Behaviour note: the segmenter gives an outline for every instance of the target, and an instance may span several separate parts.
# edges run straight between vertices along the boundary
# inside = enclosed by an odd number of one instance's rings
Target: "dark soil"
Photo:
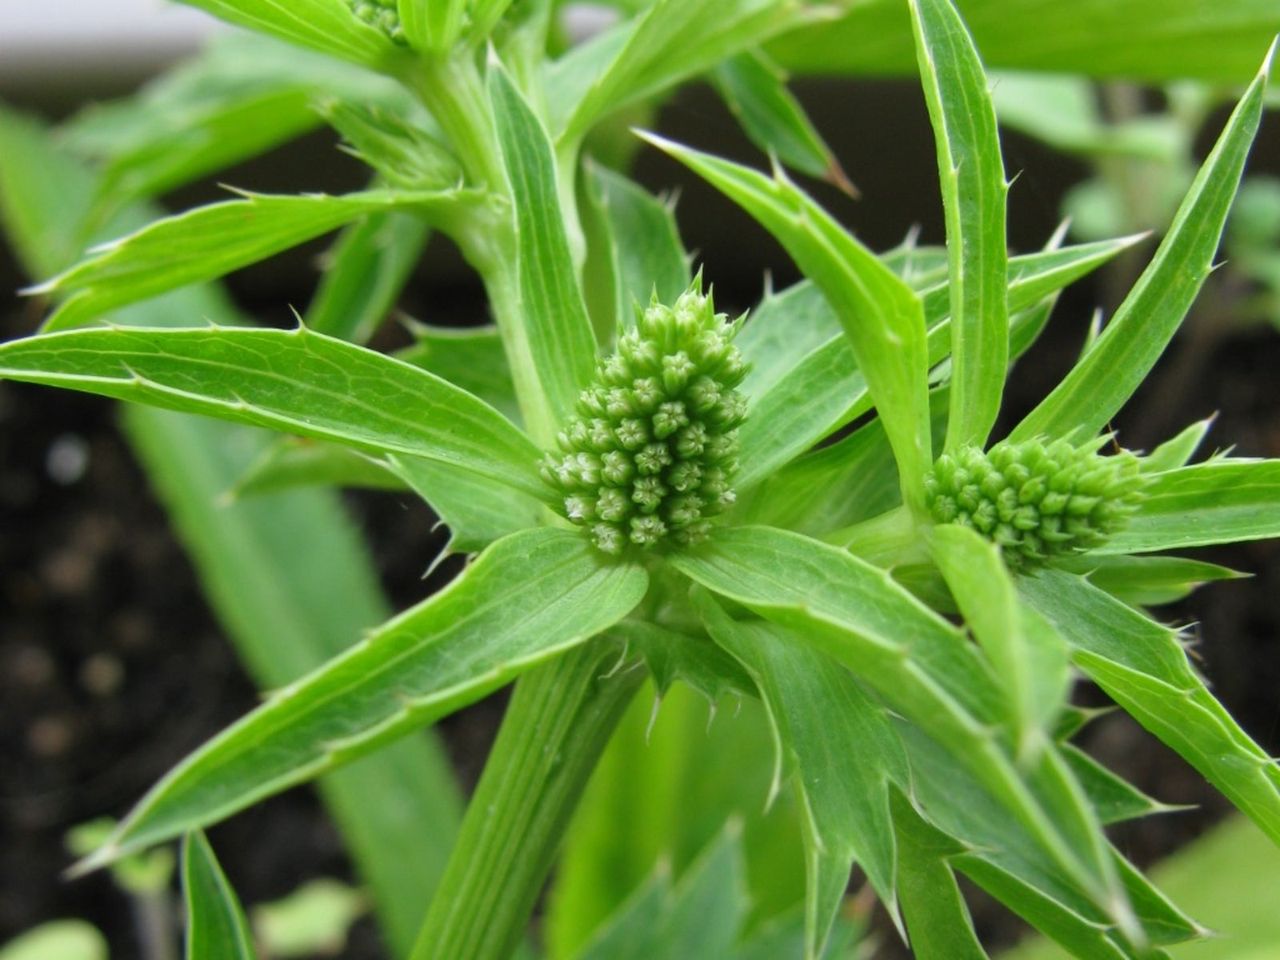
[[[52,917],[84,916],[109,934],[117,958],[141,955],[128,900],[101,874],[71,883],[59,877],[70,861],[62,840],[69,827],[105,813],[120,814],[181,756],[258,702],[201,596],[192,572],[115,425],[111,405],[82,395],[0,383],[0,882],[0,942]],[[936,197],[920,190],[933,182],[932,152],[917,95],[909,86],[870,86],[855,92],[811,89],[820,129],[840,130],[845,116],[861,117],[860,129],[838,148],[867,199],[857,204],[818,190],[874,247],[893,246],[911,223],[923,223],[925,243],[941,238]],[[1202,556],[1254,574],[1254,579],[1217,585],[1165,612],[1168,620],[1199,623],[1197,653],[1220,698],[1265,749],[1280,753],[1280,662],[1273,639],[1280,634],[1280,558],[1273,542],[1202,552]],[[1280,457],[1279,337],[1269,329],[1215,335],[1171,382],[1156,379],[1116,424],[1126,445],[1146,448],[1164,437],[1144,433],[1152,419],[1176,427],[1219,410],[1211,446],[1235,444],[1241,454]],[[341,845],[311,792],[304,788],[262,804],[213,831],[213,840],[243,898],[251,903],[278,897],[314,875],[350,876]],[[1145,865],[1202,832],[1227,811],[1227,805],[1199,776],[1120,713],[1097,722],[1082,738],[1088,750],[1163,801],[1199,805],[1199,811],[1152,818],[1116,833],[1123,850]],[[723,306],[747,306],[759,292],[762,271],[772,268],[778,287],[788,281],[789,262],[754,226],[669,165],[646,155],[640,174],[654,186],[682,183],[681,219],[690,247],[704,251]],[[406,497],[361,494],[350,503],[369,535],[389,592],[400,607],[421,596],[420,573],[439,540],[430,511]],[[1010,137],[1009,168],[1029,170],[1015,187],[1013,237],[1022,250],[1039,245],[1056,222],[1058,195],[1079,169],[1028,143]],[[1049,334],[1017,371],[1007,413],[1017,414],[1041,396],[1074,357],[1098,291],[1084,286],[1063,299]],[[462,283],[456,256],[416,280],[404,305],[440,321],[440,304],[460,324],[483,319],[478,292]],[[311,248],[277,269],[248,271],[232,285],[242,301],[271,315],[289,303],[306,303]],[[501,704],[490,704],[452,719],[443,729],[466,782],[474,782]],[[681,98],[667,116],[673,136],[704,144],[730,121],[698,93]],[[294,163],[280,162],[220,179],[258,188],[290,189]],[[978,907],[978,923],[994,941],[1011,941],[1021,928],[998,908]],[[344,955],[364,959],[383,956],[367,923]],[[5,315],[0,339],[27,333],[34,319],[17,309]],[[205,184],[176,198],[177,207],[209,199],[214,188]],[[20,284],[13,264],[0,261],[0,290]],[[353,174],[344,166],[331,176],[340,188]]]

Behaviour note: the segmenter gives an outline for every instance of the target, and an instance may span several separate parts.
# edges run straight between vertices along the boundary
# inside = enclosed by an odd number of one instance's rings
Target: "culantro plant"
[[[1106,826],[1164,810],[1070,742],[1093,714],[1072,704],[1077,683],[1089,680],[1193,766],[1270,839],[1280,843],[1280,768],[1219,703],[1187,657],[1181,634],[1142,608],[1230,571],[1158,552],[1280,535],[1280,463],[1218,454],[1196,460],[1204,423],[1146,452],[1122,449],[1108,424],[1148,376],[1207,279],[1263,108],[1274,15],[1168,0],[1159,16],[1172,30],[1221,16],[1227,41],[1182,37],[1196,57],[1145,42],[1147,23],[1126,4],[975,3],[993,61],[1162,78],[1176,75],[1247,84],[1133,288],[1067,373],[1021,421],[993,436],[1012,364],[1038,337],[1061,289],[1137,243],[1129,237],[1010,256],[1006,244],[1006,181],[988,75],[952,0],[819,5],[790,0],[669,0],[620,4],[606,29],[573,44],[572,13],[546,0],[188,0],[244,28],[131,99],[77,116],[55,133],[8,110],[0,115],[0,210],[49,312],[39,333],[0,344],[0,377],[125,400],[125,430],[188,545],[225,627],[269,697],[159,781],[73,871],[82,875],[182,837],[188,957],[249,958],[260,948],[201,831],[269,796],[313,780],[342,830],[391,956],[428,960],[855,957],[870,949],[856,905],[874,898],[918,958],[983,958],[958,874],[1079,958],[1155,958],[1207,931],[1112,846]],[[796,172],[848,185],[772,58],[802,69],[916,69],[935,135],[947,246],[871,251],[794,182]],[[627,178],[628,158],[653,148],[677,160],[764,226],[804,275],[731,323],[711,302],[712,276],[693,278],[669,205]],[[333,485],[368,485],[418,492],[451,530],[451,552],[475,555],[448,586],[388,620],[365,557],[342,522]],[[247,193],[174,215],[160,213],[153,199],[324,121],[369,169],[368,189],[343,195]],[[493,324],[460,332],[413,323],[414,344],[391,355],[365,346],[393,307],[432,232],[450,237],[485,288]],[[339,229],[318,294],[290,330],[256,326],[212,285],[236,269]],[[774,162],[768,173],[642,131],[669,90],[707,76]],[[481,780],[465,808],[429,725],[516,681]],[[686,691],[728,704],[709,731]],[[867,888],[856,902],[847,893],[855,865]]]

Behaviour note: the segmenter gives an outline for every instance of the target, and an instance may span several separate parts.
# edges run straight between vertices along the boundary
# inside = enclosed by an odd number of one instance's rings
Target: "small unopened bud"
[[[345,0],[347,7],[357,19],[383,32],[394,42],[401,45],[408,45],[400,19],[397,0]]]

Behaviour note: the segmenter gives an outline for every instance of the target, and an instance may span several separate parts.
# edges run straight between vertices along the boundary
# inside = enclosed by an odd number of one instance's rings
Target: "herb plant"
[[[1205,933],[1108,842],[1105,825],[1163,809],[1070,744],[1090,715],[1070,703],[1076,677],[1092,680],[1280,844],[1280,769],[1219,704],[1187,659],[1180,634],[1140,608],[1226,574],[1212,565],[1150,553],[1280,535],[1280,464],[1218,455],[1191,465],[1207,425],[1195,424],[1147,454],[1121,449],[1107,424],[1148,375],[1207,278],[1263,107],[1267,65],[1245,91],[1134,289],[1063,380],[1006,437],[992,439],[1010,366],[1041,333],[1060,289],[1132,245],[1130,237],[1009,256],[1005,236],[1007,182],[985,70],[951,0],[906,3],[937,149],[947,246],[873,253],[790,179],[783,166],[838,179],[824,145],[758,48],[776,36],[824,30],[828,9],[768,0],[658,0],[586,42],[563,51],[554,4],[495,0],[191,0],[223,18],[329,57],[236,39],[130,108],[88,116],[69,132],[81,151],[110,158],[96,182],[68,167],[30,123],[6,116],[5,214],[30,263],[54,277],[32,290],[55,304],[40,334],[0,345],[0,375],[280,432],[234,462],[207,423],[131,412],[130,432],[183,523],[270,699],[173,769],[77,872],[182,837],[191,957],[253,957],[246,920],[200,831],[269,795],[318,777],[353,846],[395,953],[416,958],[504,958],[519,950],[547,875],[565,849],[545,918],[543,948],[557,958],[822,956],[854,950],[841,908],[854,864],[919,958],[984,957],[956,879],[959,872],[1080,958],[1146,958]],[[803,909],[789,915],[788,876],[746,877],[765,817],[728,823],[681,874],[610,890],[603,863],[676,782],[670,769],[649,769],[630,705],[647,679],[663,694],[679,683],[716,702],[736,693],[777,748],[772,791],[802,842]],[[769,174],[642,132],[766,226],[807,277],[734,321],[715,311],[711,276],[692,276],[669,209],[612,166],[636,147],[626,123],[679,81],[709,72],[775,162]],[[211,503],[230,487],[241,496],[311,484],[364,484],[417,490],[451,528],[453,550],[477,555],[447,588],[358,637],[379,601],[341,610],[324,590],[368,572],[321,520],[293,544],[277,516],[221,531]],[[143,199],[305,128],[319,113],[372,170],[369,189],[344,196],[252,194],[156,220]],[[393,357],[363,346],[388,311],[431,229],[449,236],[484,283],[495,325],[463,335],[416,327],[417,343]],[[206,282],[337,228],[345,228],[313,305],[289,331],[242,324]],[[518,678],[501,730],[455,836],[454,789],[423,740],[400,756],[404,777],[362,759]],[[274,599],[234,569],[253,544],[304,572],[280,587],[292,660],[260,618]],[[180,119],[191,135],[149,152],[130,127],[144,111]],[[401,837],[380,792],[433,812]],[[39,200],[74,185],[75,216],[46,225]],[[712,750],[683,783],[707,798]],[[119,236],[79,257],[86,239]],[[313,635],[346,632],[327,649]]]

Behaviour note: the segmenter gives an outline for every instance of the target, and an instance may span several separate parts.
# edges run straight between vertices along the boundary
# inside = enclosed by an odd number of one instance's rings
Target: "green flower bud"
[[[683,545],[699,542],[711,532],[707,519],[733,504],[732,476],[737,466],[737,429],[745,416],[745,401],[735,390],[746,370],[723,315],[716,314],[711,298],[695,286],[669,307],[655,301],[637,314],[636,328],[619,339],[616,354],[597,365],[596,382],[580,394],[575,417],[558,436],[559,451],[544,458],[541,475],[562,495],[564,516],[587,530],[599,549],[618,555],[631,546],[647,550],[674,543]]]
[[[1047,443],[1036,440],[1019,443],[1001,443],[986,452],[972,446],[940,457],[925,480],[926,500],[935,522],[968,525],[1001,546],[1007,564],[1018,569],[1045,564],[1056,557],[1080,553],[1099,546],[1126,524],[1142,499],[1145,482],[1136,457],[1127,452],[1111,456],[1098,455],[1097,444],[1077,447],[1062,439]]]
[[[399,16],[397,0],[345,0],[346,5],[357,19],[383,32],[394,42],[401,45],[408,45]]]

